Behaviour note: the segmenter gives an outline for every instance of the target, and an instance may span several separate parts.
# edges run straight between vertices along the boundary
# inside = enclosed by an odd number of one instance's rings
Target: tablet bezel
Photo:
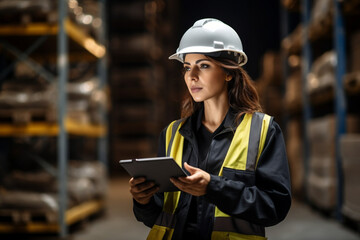
[[[119,162],[124,169],[129,173],[129,175],[135,178],[138,177],[145,177],[149,181],[153,181],[160,187],[159,192],[166,192],[179,191],[179,189],[172,184],[170,180],[171,177],[176,177],[187,176],[186,172],[178,165],[172,157],[152,157],[150,158],[140,158],[121,160]]]

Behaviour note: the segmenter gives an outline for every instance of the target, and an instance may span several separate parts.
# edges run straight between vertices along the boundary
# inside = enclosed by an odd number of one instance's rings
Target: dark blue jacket
[[[197,198],[197,217],[202,239],[210,239],[214,218],[215,205],[224,213],[264,227],[275,225],[285,218],[290,208],[291,200],[290,178],[285,146],[281,130],[277,123],[271,120],[264,148],[258,162],[255,172],[242,171],[236,170],[226,173],[222,177],[218,176],[221,167],[237,126],[234,113],[230,109],[224,120],[222,129],[213,138],[210,145],[205,163],[199,165],[199,153],[195,134],[200,126],[203,109],[189,117],[179,131],[184,137],[183,163],[186,162],[193,166],[198,167],[208,172],[212,176],[205,195]],[[163,202],[163,194],[156,194],[149,204],[141,205],[135,202],[133,208],[136,218],[147,226],[152,227],[161,211]],[[182,234],[184,230],[192,196],[182,192],[177,210],[177,219],[173,239],[182,239]],[[158,156],[165,156],[165,138],[166,128],[161,132]]]

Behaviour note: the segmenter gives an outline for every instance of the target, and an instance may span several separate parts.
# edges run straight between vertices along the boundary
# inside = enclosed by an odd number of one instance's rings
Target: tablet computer
[[[145,177],[148,181],[152,181],[160,187],[159,192],[164,192],[179,191],[179,189],[172,184],[170,180],[171,177],[176,177],[187,176],[184,170],[177,164],[173,158],[169,157],[157,157],[153,158],[140,158],[136,159],[120,160],[121,165],[133,178],[140,177]]]

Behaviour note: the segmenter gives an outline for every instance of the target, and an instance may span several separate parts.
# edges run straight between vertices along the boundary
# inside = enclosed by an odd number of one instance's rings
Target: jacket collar
[[[182,136],[192,138],[194,135],[199,129],[201,125],[202,119],[202,117],[204,113],[204,107],[202,106],[201,108],[194,113],[189,117],[184,120],[185,121],[179,131]],[[236,120],[236,115],[235,111],[231,108],[229,108],[224,120],[224,128],[220,133],[231,131],[235,132],[236,129],[238,125],[235,120]],[[242,121],[243,117],[243,115],[240,120],[240,122]]]

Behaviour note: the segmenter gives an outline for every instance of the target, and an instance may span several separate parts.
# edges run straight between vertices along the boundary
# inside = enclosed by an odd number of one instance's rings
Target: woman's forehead
[[[188,53],[190,54],[186,54],[184,60],[184,62],[193,61],[195,61],[199,59],[208,59],[206,55],[198,53]]]

